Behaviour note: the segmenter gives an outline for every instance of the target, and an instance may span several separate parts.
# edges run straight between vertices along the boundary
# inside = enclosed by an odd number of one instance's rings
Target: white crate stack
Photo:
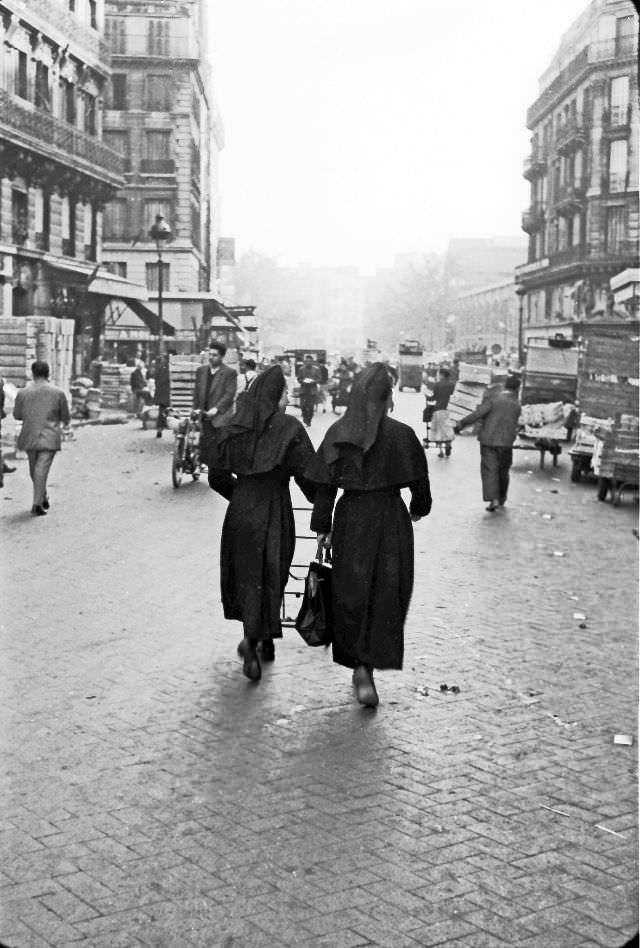
[[[491,368],[488,366],[459,363],[459,376],[449,402],[448,408],[451,421],[455,424],[479,406],[486,391],[492,380]]]
[[[192,408],[196,372],[202,361],[200,355],[179,355],[170,357],[170,403],[172,408],[184,411]]]
[[[50,367],[50,380],[70,397],[70,386],[73,357],[74,320],[49,317],[30,316],[26,317],[5,317],[0,320],[0,372],[6,380],[21,388],[32,378],[30,368],[33,361],[38,360],[46,361]]]

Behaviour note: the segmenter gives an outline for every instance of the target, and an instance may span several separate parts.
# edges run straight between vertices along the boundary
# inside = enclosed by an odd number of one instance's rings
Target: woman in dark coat
[[[386,416],[391,405],[392,381],[384,364],[375,362],[355,380],[347,410],[342,418],[331,426],[305,475],[317,485],[311,527],[333,551],[332,597],[335,621],[333,661],[354,670],[353,678],[359,703],[370,706],[378,705],[378,697],[373,679],[373,669],[401,669],[404,646],[404,624],[413,587],[414,558],[412,522],[430,513],[431,499],[427,465],[422,447],[412,428]],[[408,511],[399,492],[406,487],[412,492]],[[339,488],[344,490],[332,516],[334,502]]]
[[[314,449],[299,419],[284,413],[287,402],[287,385],[281,366],[274,365],[259,375],[244,394],[233,417],[219,438],[216,459],[209,472],[209,485],[230,501],[223,524],[221,542],[221,591],[225,618],[243,621],[244,637],[238,649],[244,661],[243,673],[254,682],[261,678],[261,667],[257,649],[259,642],[262,660],[272,660],[275,656],[273,640],[282,637],[280,616],[281,602],[294,552],[295,540],[294,520],[288,482],[292,475],[310,502],[315,490],[302,476],[313,457]]]

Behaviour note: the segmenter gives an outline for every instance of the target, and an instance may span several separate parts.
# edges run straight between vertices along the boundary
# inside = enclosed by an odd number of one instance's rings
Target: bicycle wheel
[[[183,446],[180,440],[176,440],[172,457],[171,475],[172,479],[173,488],[179,488],[182,482],[183,472]]]

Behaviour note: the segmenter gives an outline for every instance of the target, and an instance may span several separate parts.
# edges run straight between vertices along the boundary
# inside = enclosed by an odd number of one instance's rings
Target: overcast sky
[[[526,109],[537,95],[538,80],[556,50],[562,33],[588,4],[583,0],[292,0],[209,0],[212,63],[216,96],[226,132],[226,145],[221,157],[222,235],[235,237],[239,254],[251,249],[277,257],[282,264],[357,265],[366,270],[390,264],[395,253],[444,250],[449,238],[520,234],[520,215],[528,201],[528,186],[521,173],[530,138],[525,126]]]

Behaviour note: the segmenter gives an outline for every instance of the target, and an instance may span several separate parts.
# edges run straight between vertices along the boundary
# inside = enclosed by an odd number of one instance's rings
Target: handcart
[[[624,490],[638,491],[640,462],[638,444],[638,418],[627,414],[622,414],[617,417],[613,430],[597,428],[595,432],[596,438],[593,460],[594,470],[598,477],[598,500],[605,501],[610,491],[613,506],[619,506]]]
[[[317,546],[317,536],[308,530],[296,534],[296,560],[302,560],[302,552],[310,551],[305,560],[291,563],[289,574],[289,579],[283,595],[281,606],[281,624],[283,628],[295,628],[296,618],[301,607],[309,563],[313,560]],[[312,507],[299,507],[293,506],[294,516],[304,514],[309,518],[312,511]],[[296,530],[303,529],[296,521]],[[301,550],[301,544],[297,541],[303,541]]]

